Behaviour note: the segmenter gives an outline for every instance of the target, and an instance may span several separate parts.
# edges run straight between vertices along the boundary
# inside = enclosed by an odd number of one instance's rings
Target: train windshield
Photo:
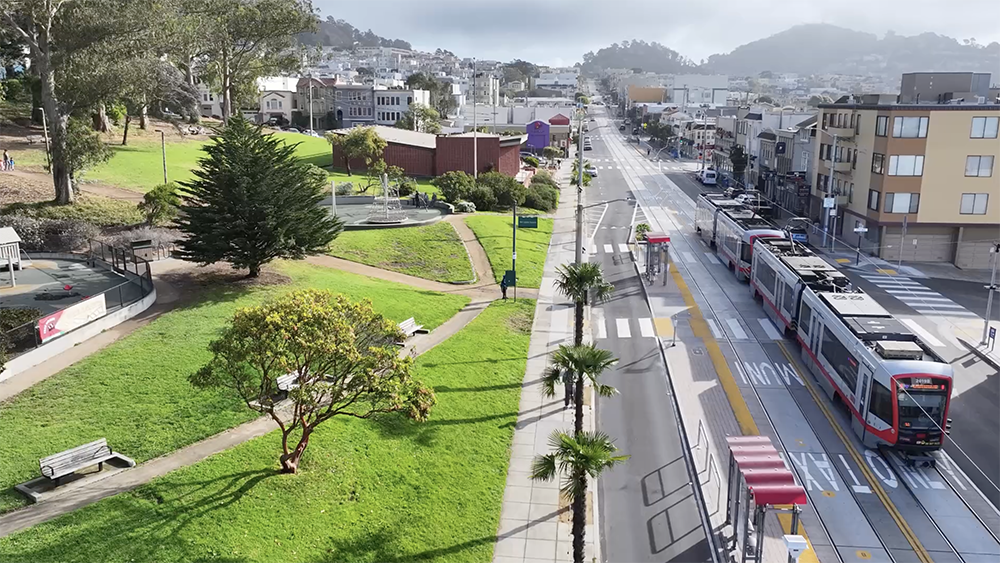
[[[933,391],[918,390],[911,388],[900,388],[898,392],[899,422],[901,428],[926,429],[939,428],[943,427],[943,420],[948,398],[948,392],[945,385],[941,385],[945,390]]]

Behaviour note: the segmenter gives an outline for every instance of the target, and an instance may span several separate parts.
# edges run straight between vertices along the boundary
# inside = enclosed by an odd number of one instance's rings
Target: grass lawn
[[[179,448],[250,419],[253,414],[235,399],[215,391],[198,391],[189,384],[186,377],[210,359],[206,346],[238,307],[253,305],[283,292],[300,288],[330,289],[356,299],[370,298],[381,313],[398,321],[414,316],[429,329],[438,326],[470,301],[466,297],[415,290],[403,285],[299,263],[277,263],[276,268],[293,279],[290,285],[251,289],[224,287],[204,291],[198,303],[167,313],[138,331],[0,405],[0,513],[26,504],[22,496],[11,487],[37,475],[39,458],[106,436],[113,448],[141,462]]]
[[[276,474],[280,436],[275,432],[163,477],[132,492],[122,494],[0,540],[0,560],[41,562],[154,561],[159,563],[196,561],[251,562],[393,562],[397,561],[484,562],[492,558],[529,339],[533,300],[494,302],[470,325],[417,360],[414,374],[435,389],[438,402],[427,422],[420,424],[392,414],[374,420],[334,419],[319,427],[311,440],[298,476]]]
[[[512,236],[512,217],[506,216],[477,214],[465,218],[466,224],[471,228],[486,251],[497,282],[501,282],[504,272],[511,267]],[[539,288],[549,244],[552,233],[552,219],[538,218],[538,229],[524,228],[517,230],[517,278],[519,287]]]
[[[462,282],[472,280],[474,276],[467,253],[459,236],[450,223],[440,221],[430,225],[397,229],[379,229],[344,231],[331,245],[329,254],[338,257],[385,269],[423,278],[444,282]]]
[[[57,205],[51,201],[31,203],[16,203],[0,208],[0,214],[16,213],[39,218],[64,219],[77,219],[86,221],[102,227],[133,225],[145,221],[144,215],[137,209],[136,203],[86,194],[81,194],[75,200],[73,205]]]

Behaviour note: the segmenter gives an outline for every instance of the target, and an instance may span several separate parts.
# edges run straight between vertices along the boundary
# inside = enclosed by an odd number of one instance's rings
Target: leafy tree
[[[321,251],[342,231],[343,223],[320,206],[327,193],[325,180],[313,173],[310,165],[301,161],[295,154],[295,145],[287,145],[275,136],[262,134],[261,130],[240,117],[236,117],[203,149],[207,156],[199,161],[194,180],[181,183],[182,193],[186,197],[178,224],[186,236],[181,245],[180,257],[203,264],[229,260],[235,268],[248,268],[250,278],[259,276],[262,265],[276,258],[300,259],[306,255]]]
[[[552,146],[547,146],[543,148],[542,153],[543,157],[551,163],[564,154],[562,149],[558,147]]]
[[[369,169],[374,163],[383,159],[383,153],[387,146],[387,142],[378,135],[374,127],[357,127],[344,134],[331,131],[326,133],[326,139],[332,145],[340,147],[348,176],[352,175],[350,160],[355,159],[362,159]]]
[[[75,181],[78,176],[86,169],[110,160],[114,155],[113,150],[103,142],[99,134],[91,129],[84,121],[71,117],[68,121],[66,144],[66,165],[70,173],[71,181]]]
[[[732,173],[737,182],[742,182],[744,172],[748,163],[748,159],[744,149],[742,146],[734,146],[730,152],[730,159],[732,167]]]
[[[287,294],[272,302],[238,310],[219,338],[210,343],[211,361],[189,379],[198,388],[223,388],[235,391],[250,409],[271,417],[280,428],[282,435],[281,469],[288,474],[297,472],[311,435],[320,424],[336,416],[349,416],[365,419],[377,414],[402,411],[415,420],[425,420],[434,402],[433,392],[413,379],[410,373],[412,358],[399,356],[397,344],[405,337],[398,325],[375,311],[370,301],[353,303],[344,296],[317,290],[301,290]],[[296,374],[291,388],[287,393],[291,404],[289,413],[279,405],[277,379],[287,374]]]
[[[411,75],[406,79],[405,83],[408,88],[420,89],[429,91],[431,100],[431,106],[438,112],[440,116],[446,116],[453,112],[457,107],[457,103],[452,95],[452,85],[420,72]]]
[[[475,181],[473,177],[463,171],[450,171],[433,179],[430,183],[439,189],[444,199],[450,203],[454,204],[460,201],[468,201],[470,192],[475,185]]]
[[[639,223],[635,228],[635,234],[636,240],[645,240],[646,235],[651,231],[651,226],[647,223]]]
[[[611,439],[606,434],[586,432],[571,436],[560,431],[556,431],[549,437],[550,453],[538,456],[533,460],[531,479],[542,481],[550,481],[560,475],[563,477],[559,492],[571,503],[573,515],[572,527],[573,539],[573,554],[575,563],[584,563],[587,482],[588,478],[597,479],[603,472],[623,463],[628,459],[628,455],[615,455],[618,451]]]
[[[176,218],[181,203],[177,184],[171,183],[157,185],[143,196],[143,201],[138,204],[138,208],[146,217],[147,224],[151,226],[166,223]]]
[[[542,389],[544,396],[553,397],[566,376],[572,378],[574,385],[575,419],[575,432],[577,436],[583,432],[583,399],[585,382],[589,381],[598,395],[602,397],[612,397],[618,393],[614,387],[600,383],[599,376],[617,362],[610,351],[597,348],[592,344],[570,347],[562,344],[552,355],[552,364],[545,369],[542,378]]]
[[[760,103],[774,104],[775,103],[773,98],[769,95],[762,95],[757,98],[757,102]]]
[[[557,268],[557,277],[555,281],[555,287],[564,295],[574,301],[575,307],[574,346],[581,346],[583,341],[583,317],[584,307],[588,302],[588,296],[592,296],[595,302],[601,302],[609,299],[614,290],[614,286],[605,280],[600,265],[589,262],[578,264],[573,263],[562,265]]]
[[[514,206],[523,204],[527,191],[524,185],[517,181],[516,179],[498,172],[487,172],[479,175],[476,181],[477,185],[489,189],[495,198],[497,205],[506,208],[510,208]],[[477,202],[477,209],[483,210],[483,209]]]
[[[579,159],[573,159],[571,174],[573,185],[579,187]],[[582,176],[583,180],[583,186],[588,186],[591,182],[591,176],[585,172],[590,166],[589,160],[584,162],[584,172]]]
[[[418,103],[412,103],[409,108],[395,124],[397,128],[405,129],[427,133],[438,134],[441,132],[440,115],[434,108]]]
[[[147,129],[146,113],[150,106],[162,109],[167,108],[185,115],[198,113],[199,93],[195,86],[187,82],[183,74],[174,66],[158,57],[149,57],[130,68],[129,75],[125,77],[119,97],[124,120],[122,146],[127,145],[129,128],[133,117],[139,117],[140,129]]]

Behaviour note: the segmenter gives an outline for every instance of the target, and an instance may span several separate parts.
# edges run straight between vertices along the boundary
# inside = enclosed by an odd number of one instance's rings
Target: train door
[[[866,361],[862,359],[859,366],[858,381],[858,387],[855,396],[855,407],[860,415],[860,420],[856,417],[852,417],[852,428],[866,446],[874,446],[869,443],[869,437],[865,432],[865,426],[864,422],[867,418],[868,411],[870,407],[870,400],[869,391],[874,372],[874,368]]]

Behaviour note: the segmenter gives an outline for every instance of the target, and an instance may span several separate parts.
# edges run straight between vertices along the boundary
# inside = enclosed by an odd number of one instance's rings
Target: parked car
[[[520,151],[520,158],[522,159],[535,156],[534,154],[528,151]]]
[[[593,146],[589,144],[585,144],[584,147],[584,151],[588,151],[592,150]]]
[[[626,130],[626,126],[623,124],[619,126],[619,131],[624,131]]]
[[[585,168],[584,172],[590,176],[593,177],[597,177],[598,175],[597,169],[593,168]]]
[[[321,137],[321,135],[315,131],[310,129],[311,130],[307,130],[300,132],[303,134],[314,137]]]

